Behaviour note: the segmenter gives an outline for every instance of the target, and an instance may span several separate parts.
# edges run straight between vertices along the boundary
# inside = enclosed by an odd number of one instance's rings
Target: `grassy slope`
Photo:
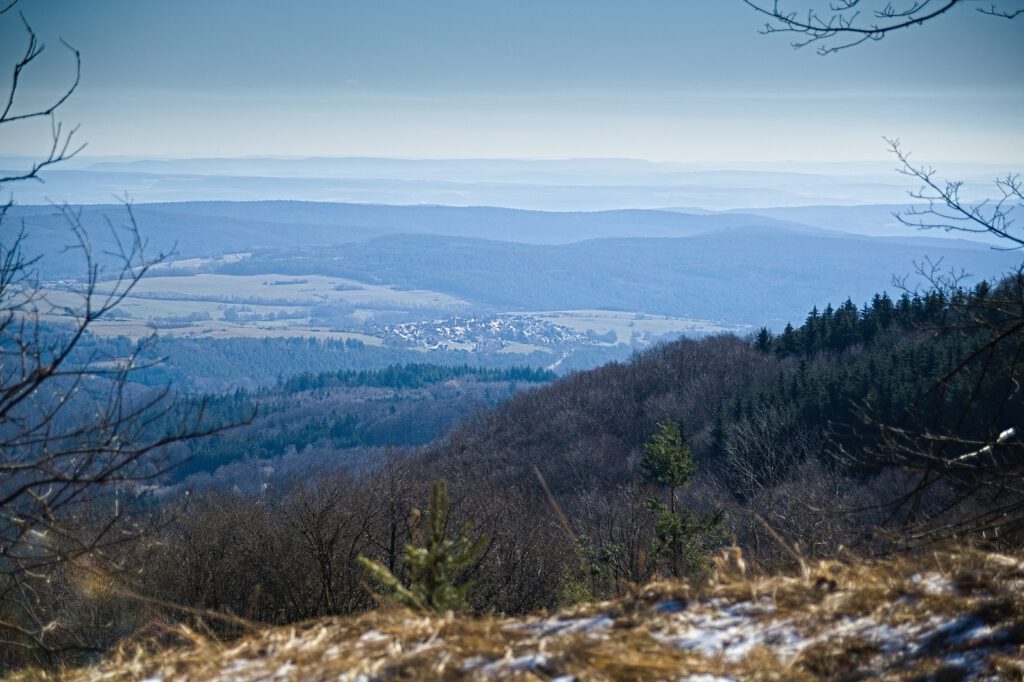
[[[297,626],[255,631],[235,642],[217,643],[182,628],[183,645],[146,652],[127,648],[94,668],[67,671],[53,677],[69,681],[202,679],[207,680],[409,679],[628,680],[683,679],[697,680],[942,679],[1019,679],[1024,672],[1024,564],[1019,557],[960,550],[934,553],[914,559],[880,562],[822,563],[794,576],[748,577],[737,553],[723,554],[711,579],[704,584],[657,583],[635,591],[631,597],[517,619],[496,617],[421,617],[407,612],[383,610],[357,617],[309,622]]]

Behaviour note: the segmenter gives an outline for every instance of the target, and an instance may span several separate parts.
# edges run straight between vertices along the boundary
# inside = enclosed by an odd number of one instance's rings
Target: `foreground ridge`
[[[328,619],[261,631],[225,644],[181,630],[192,641],[186,646],[153,650],[126,647],[97,666],[51,674],[50,679],[83,681],[104,680],[376,680],[380,679],[651,680],[673,679],[700,682],[884,678],[898,680],[999,680],[1024,678],[1024,561],[1018,556],[968,550],[935,552],[912,559],[872,562],[822,562],[793,576],[747,577],[742,558],[736,550],[723,554],[712,577],[705,584],[657,583],[635,589],[630,597],[525,617],[419,616],[407,611],[383,610],[356,617]]]

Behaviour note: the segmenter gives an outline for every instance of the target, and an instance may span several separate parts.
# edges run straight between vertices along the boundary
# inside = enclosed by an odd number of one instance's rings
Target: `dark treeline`
[[[177,390],[195,393],[211,393],[237,388],[253,389],[300,375],[380,369],[408,364],[424,364],[501,369],[526,366],[541,368],[552,364],[559,358],[549,352],[537,351],[528,355],[513,353],[478,353],[461,350],[420,350],[366,344],[357,339],[273,338],[254,338],[202,339],[175,337],[159,337],[147,348],[146,359],[163,361],[133,374],[133,380],[153,386],[173,385]],[[91,337],[84,340],[78,352],[81,357],[123,358],[130,353],[135,343],[126,337],[111,338]],[[562,372],[583,366],[588,367],[615,357],[624,357],[631,351],[625,346],[611,347],[580,347],[558,367]]]
[[[796,360],[795,371],[778,374],[770,386],[736,395],[723,413],[723,420],[742,418],[759,409],[794,411],[807,425],[851,422],[851,407],[867,409],[875,421],[894,424],[906,418],[909,405],[940,377],[953,368],[978,345],[987,331],[973,315],[998,298],[984,281],[970,291],[959,290],[950,295],[939,290],[920,295],[905,294],[895,301],[881,294],[859,310],[850,299],[837,308],[828,305],[820,313],[815,306],[799,329],[789,325],[776,337],[763,327],[754,337],[755,348],[780,358]],[[966,399],[963,381],[944,387],[945,395],[941,401],[933,401],[925,411],[931,420],[951,419]],[[864,443],[846,442],[847,447]],[[970,309],[969,320],[962,311]],[[988,405],[995,413],[995,403]]]
[[[966,508],[952,505],[972,483],[970,478],[948,479],[912,511],[890,505],[916,483],[886,446],[883,425],[898,424],[906,433],[948,419],[963,433],[986,437],[1024,415],[1024,396],[1006,392],[1003,365],[1021,354],[1021,342],[994,347],[977,371],[929,390],[954,368],[969,366],[988,330],[982,322],[1022,289],[1018,277],[993,287],[891,300],[880,295],[860,310],[850,302],[818,312],[776,337],[764,331],[747,340],[727,335],[661,344],[631,358],[522,391],[450,428],[428,445],[412,452],[376,450],[372,467],[323,467],[319,474],[285,469],[262,477],[259,485],[135,496],[130,513],[137,523],[156,527],[143,541],[113,547],[111,585],[125,579],[135,591],[183,606],[275,624],[372,607],[357,558],[364,555],[404,578],[403,547],[421,533],[413,508],[424,509],[432,480],[448,481],[453,529],[469,522],[489,543],[467,572],[474,582],[468,600],[475,610],[516,613],[620,593],[630,585],[672,571],[654,552],[658,533],[650,499],[662,494],[639,472],[644,447],[666,422],[679,426],[698,466],[695,481],[672,502],[696,515],[721,511],[727,534],[694,534],[687,542],[704,552],[735,539],[754,569],[776,569],[793,562],[794,547],[805,558],[833,556],[840,545],[867,552],[900,539],[877,534],[923,518],[971,514],[987,497]],[[285,446],[318,437],[323,452],[340,452],[364,419],[357,410],[331,412],[329,396],[353,389],[387,411],[396,391],[429,391],[455,383],[483,386],[545,381],[549,376],[529,370],[484,370],[409,365],[378,373],[340,372],[296,377],[259,393],[272,404],[262,423],[239,431],[238,451],[270,452],[260,441],[264,427]],[[37,593],[42,612],[60,602],[68,621],[61,637],[102,647],[133,631],[154,606],[83,586],[83,575],[72,568]],[[241,409],[255,395],[240,391],[220,398],[225,414]],[[236,626],[207,616],[206,625],[230,633]],[[687,564],[687,575],[701,572],[700,562]],[[121,629],[93,626],[113,620]],[[198,449],[198,461],[216,461]],[[965,452],[947,451],[948,462]],[[554,498],[545,495],[538,472]]]
[[[307,373],[290,378],[283,383],[284,389],[291,392],[336,386],[356,387],[365,386],[388,388],[420,388],[428,384],[451,380],[466,376],[489,382],[500,381],[513,382],[518,381],[534,383],[553,381],[557,376],[552,372],[538,368],[514,367],[494,369],[467,366],[445,366],[420,363],[409,363],[404,365],[394,365],[378,370],[344,370],[317,374]]]
[[[984,281],[977,284],[972,290],[956,289],[951,294],[941,288],[922,293],[903,293],[895,302],[885,293],[876,295],[860,309],[850,298],[836,309],[830,303],[820,312],[814,306],[801,327],[795,329],[790,322],[777,338],[765,327],[756,334],[755,344],[759,349],[785,356],[810,356],[823,351],[840,351],[858,344],[869,344],[879,336],[893,329],[903,332],[930,329],[937,330],[947,327],[954,312],[969,305],[975,308],[993,294],[991,285]]]

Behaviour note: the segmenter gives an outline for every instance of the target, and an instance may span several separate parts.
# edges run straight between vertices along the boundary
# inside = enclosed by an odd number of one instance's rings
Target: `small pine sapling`
[[[679,428],[668,419],[660,424],[660,431],[645,445],[640,467],[642,475],[649,481],[668,488],[668,504],[656,498],[647,499],[646,507],[655,517],[655,530],[654,553],[667,561],[672,574],[676,576],[701,572],[705,568],[708,554],[717,545],[725,541],[726,535],[722,513],[698,514],[686,507],[677,510],[676,493],[690,484],[697,471],[697,466]]]
[[[393,602],[422,613],[431,612],[439,613],[462,610],[466,605],[466,595],[472,584],[464,576],[466,569],[480,556],[489,540],[485,535],[471,541],[468,536],[472,525],[466,524],[454,539],[446,539],[448,519],[448,499],[445,481],[434,481],[427,516],[427,539],[425,547],[406,545],[405,560],[409,568],[409,586],[404,585],[388,568],[363,556],[358,558],[373,580],[391,592],[384,597]]]

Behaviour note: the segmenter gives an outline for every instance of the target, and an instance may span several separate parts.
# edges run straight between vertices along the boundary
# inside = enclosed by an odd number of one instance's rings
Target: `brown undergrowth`
[[[260,631],[226,643],[177,627],[178,646],[127,644],[94,667],[47,673],[23,673],[18,679],[49,679],[88,682],[134,680],[476,680],[686,680],[690,681],[864,679],[921,680],[1024,680],[1024,561],[1021,556],[952,549],[891,561],[834,561],[804,566],[798,575],[749,576],[738,551],[723,553],[710,580],[699,584],[662,582],[635,589],[628,597],[519,618],[487,616],[419,616],[407,611],[383,609],[356,617],[329,619]]]

